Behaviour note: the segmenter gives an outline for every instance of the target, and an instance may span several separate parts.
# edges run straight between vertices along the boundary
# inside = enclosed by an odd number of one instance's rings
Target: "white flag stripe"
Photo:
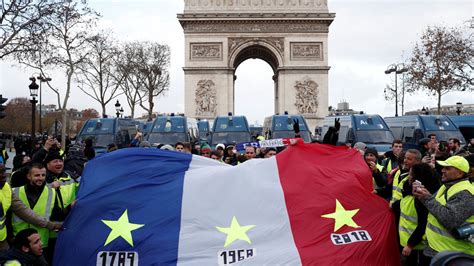
[[[181,224],[178,257],[178,264],[193,265],[216,265],[218,261],[218,252],[227,250],[254,249],[256,256],[242,260],[239,264],[263,265],[273,265],[282,264],[297,265],[301,263],[292,235],[282,189],[280,184],[276,162],[276,158],[264,159],[254,159],[234,167],[228,167],[221,165],[210,166],[212,163],[193,157],[189,171],[185,174],[183,193]],[[224,247],[226,242],[227,234],[221,232],[215,227],[226,228],[230,227],[234,215],[241,227],[255,225],[245,233],[251,243],[239,239]]]

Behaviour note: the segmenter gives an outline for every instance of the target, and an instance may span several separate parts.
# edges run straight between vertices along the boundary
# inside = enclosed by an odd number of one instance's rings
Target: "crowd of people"
[[[474,187],[472,183],[474,175],[474,138],[465,147],[461,147],[459,140],[452,138],[444,145],[438,142],[436,135],[431,135],[427,138],[421,140],[419,149],[403,150],[403,141],[395,140],[392,144],[392,149],[380,157],[377,150],[362,143],[348,144],[348,149],[357,149],[372,173],[374,188],[373,192],[385,200],[395,213],[400,248],[400,252],[403,265],[429,265],[435,255],[444,251],[455,251],[467,255],[474,255],[473,231],[474,217]],[[10,261],[18,261],[22,265],[51,265],[57,235],[64,220],[73,206],[83,170],[89,160],[94,159],[95,153],[91,142],[70,145],[67,151],[61,151],[59,142],[54,138],[50,137],[45,140],[38,140],[34,148],[30,150],[17,149],[13,162],[13,171],[8,182],[4,164],[0,164],[0,264]],[[236,165],[255,158],[268,158],[274,156],[286,147],[264,148],[257,148],[253,146],[245,146],[245,150],[237,152],[235,144],[219,144],[213,147],[206,143],[179,143],[158,145],[159,149],[188,153],[210,158],[229,165]],[[339,126],[337,121],[324,137],[323,144],[336,145]],[[145,141],[139,131],[131,143],[131,147],[153,148],[149,142]],[[118,147],[112,144],[108,148],[108,152],[114,152]],[[299,131],[295,128],[295,138]]]

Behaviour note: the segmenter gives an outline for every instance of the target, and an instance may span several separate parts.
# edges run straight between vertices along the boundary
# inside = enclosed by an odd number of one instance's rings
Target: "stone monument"
[[[312,128],[328,114],[328,40],[329,27],[336,15],[328,11],[327,0],[185,0],[184,12],[177,16],[184,30],[185,40],[185,116],[212,119],[218,115],[225,115],[229,112],[234,112],[235,72],[239,64],[250,58],[258,58],[267,62],[274,70],[275,112],[281,114],[285,112],[303,114]]]

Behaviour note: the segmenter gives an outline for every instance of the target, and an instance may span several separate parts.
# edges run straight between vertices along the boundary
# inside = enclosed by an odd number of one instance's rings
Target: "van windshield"
[[[394,140],[393,136],[390,131],[386,130],[358,130],[360,131],[356,131],[357,139],[358,142],[363,142],[367,144],[391,144]]]
[[[212,136],[212,141],[211,145],[214,146],[220,143],[227,144],[236,144],[246,142],[250,142],[251,140],[250,133],[248,132],[214,132]]]
[[[457,129],[455,125],[444,116],[420,116],[421,119],[426,130],[427,131],[438,131],[451,130],[456,131]]]
[[[178,142],[188,142],[188,140],[186,140],[186,133],[182,132],[169,132],[161,133],[153,132],[148,135],[148,141],[151,143],[169,144],[174,145]]]
[[[84,126],[80,134],[81,135],[87,135],[106,134],[114,134],[114,124],[115,120],[111,119],[94,119],[92,120],[88,120]]]
[[[216,119],[214,127],[214,132],[249,132],[249,130],[248,126],[244,117],[232,117],[232,119],[229,119],[229,117],[220,117]]]
[[[77,138],[76,142],[81,143],[85,143],[85,140],[89,138],[92,139],[94,148],[95,147],[106,147],[110,144],[114,143],[114,135],[110,134],[96,134],[92,135],[81,135]]]
[[[298,122],[300,130],[301,131],[307,130],[306,126],[302,117],[298,116],[275,116],[274,119],[273,131],[284,131],[293,130],[294,119],[298,119],[299,122]]]
[[[184,117],[158,117],[155,122],[152,132],[157,133],[178,132],[184,133],[185,131]]]
[[[199,132],[205,133],[209,132],[209,123],[206,121],[200,121],[197,123]]]
[[[272,135],[273,139],[286,138],[295,138],[295,133],[292,129],[292,131],[274,131]],[[309,133],[306,129],[305,131],[300,131],[301,138],[307,143],[311,143],[311,139],[310,132]]]
[[[357,115],[355,117],[354,115],[357,130],[388,130],[388,129],[382,119],[378,116]]]

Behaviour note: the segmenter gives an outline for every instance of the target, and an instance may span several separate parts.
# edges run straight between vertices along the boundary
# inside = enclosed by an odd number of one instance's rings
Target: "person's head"
[[[44,162],[46,163],[46,169],[55,174],[60,174],[63,172],[64,166],[63,158],[60,156],[59,152],[55,151],[50,151],[46,157]]]
[[[372,162],[377,163],[378,157],[378,153],[376,149],[374,148],[368,147],[370,148],[366,148],[364,155],[364,158],[367,163]]]
[[[201,146],[200,151],[201,149],[201,154],[202,156],[210,158],[211,156],[211,154],[212,150],[208,144],[205,144]]]
[[[191,145],[191,143],[187,142],[185,143],[183,143],[183,152],[190,154],[191,154],[192,150]]]
[[[93,142],[92,138],[88,138],[86,139],[85,140],[85,147],[91,147],[93,146]]]
[[[231,157],[234,155],[234,146],[232,145],[228,145],[226,148],[226,156]]]
[[[201,144],[198,142],[197,141],[194,145],[194,148],[197,152],[199,154],[201,150]]]
[[[218,161],[222,161],[222,155],[221,151],[215,150],[211,152],[210,158]]]
[[[414,164],[419,163],[421,162],[422,156],[420,152],[418,150],[414,149],[410,149],[406,151],[404,158],[403,165],[405,169],[411,169],[411,168]]]
[[[179,152],[184,152],[184,147],[183,143],[179,142],[178,141],[175,145],[175,150]]]
[[[245,149],[245,157],[247,160],[252,159],[256,157],[256,151],[255,147],[251,146],[246,146]]]
[[[428,150],[430,149],[430,139],[428,138],[421,138],[419,142],[419,146],[421,149]]]
[[[409,183],[412,184],[416,180],[420,181],[424,187],[430,191],[432,193],[434,193],[439,187],[439,182],[437,178],[435,177],[434,172],[430,165],[426,163],[416,163],[418,164],[414,164],[410,170],[409,175]]]
[[[6,182],[7,176],[6,172],[6,168],[4,164],[0,164],[0,189],[2,189]]]
[[[449,150],[454,151],[456,151],[460,149],[461,145],[460,140],[456,138],[451,138],[448,140],[448,144]]]
[[[44,166],[43,165],[38,163],[35,163],[30,166],[28,171],[27,178],[29,181],[30,185],[40,187],[45,183],[46,174],[46,170]]]
[[[397,156],[399,156],[401,152],[403,149],[403,144],[401,140],[399,139],[397,139],[393,141],[392,146],[392,152]]]
[[[429,134],[428,137],[430,140],[429,144],[429,148],[433,150],[435,149],[438,143],[437,139],[436,134],[432,133],[433,134]]]
[[[264,158],[269,158],[275,156],[277,154],[277,150],[275,148],[271,147],[269,148],[267,148],[265,153]]]
[[[225,148],[225,145],[221,143],[220,143],[216,145],[216,150],[221,151],[223,152]]]
[[[443,166],[442,171],[442,182],[444,183],[460,179],[466,177],[470,170],[469,163],[464,157],[458,156],[453,156],[443,161],[436,161],[439,165]]]
[[[16,235],[14,240],[13,242],[13,246],[22,252],[32,254],[36,256],[41,256],[43,253],[42,244],[41,239],[36,229],[31,228],[27,228],[27,229],[22,230]]]
[[[354,149],[355,149],[363,156],[365,154],[366,144],[362,142],[358,142],[354,144]]]

